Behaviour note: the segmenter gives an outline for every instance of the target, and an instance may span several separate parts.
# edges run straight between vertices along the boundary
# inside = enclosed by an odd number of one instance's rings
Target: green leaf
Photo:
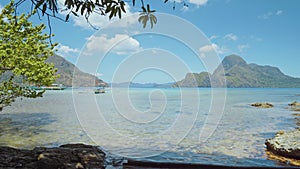
[[[78,16],[78,14],[76,12],[72,11],[71,11],[73,15]]]
[[[154,23],[155,25],[157,23],[157,19],[155,15],[151,14],[150,15],[150,21],[151,19]]]
[[[44,16],[45,13],[47,9],[47,4],[45,2],[42,9],[42,15]]]
[[[109,16],[109,20],[110,18],[111,20],[114,15],[114,10],[113,8]]]
[[[120,20],[121,18],[121,10],[122,9],[118,8],[118,14]]]
[[[121,3],[121,8],[124,13],[126,13],[125,6],[125,4],[122,0]]]
[[[35,9],[38,9],[44,2],[44,0],[39,0],[35,7]]]
[[[81,8],[81,15],[83,15],[86,8],[86,4],[84,3]]]
[[[67,14],[65,20],[67,23],[69,19],[69,16],[71,15]]]

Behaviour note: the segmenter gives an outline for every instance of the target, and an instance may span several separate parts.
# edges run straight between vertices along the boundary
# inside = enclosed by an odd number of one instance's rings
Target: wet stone
[[[293,159],[296,161],[299,161],[300,159],[300,129],[294,129],[296,130],[288,131],[280,131],[276,134],[274,138],[268,139],[267,139],[265,143],[267,147],[267,150],[271,152],[276,155]]]
[[[22,150],[9,147],[0,147],[0,168],[12,168],[35,169],[41,168],[46,169],[67,169],[86,168],[101,169],[105,168],[105,153],[99,149],[95,146],[80,144],[67,144],[59,147],[51,148],[41,147],[37,147],[32,150]]]

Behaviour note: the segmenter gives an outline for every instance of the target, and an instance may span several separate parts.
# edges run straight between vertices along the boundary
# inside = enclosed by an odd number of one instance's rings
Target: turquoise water
[[[47,91],[43,98],[17,100],[13,105],[4,109],[0,116],[0,145],[7,145],[22,148],[32,148],[36,146],[56,146],[67,143],[78,143],[97,144],[109,152],[128,157],[140,157],[147,160],[160,161],[190,162],[197,163],[229,165],[262,166],[270,166],[279,165],[278,163],[267,159],[264,142],[267,138],[271,138],[278,130],[290,130],[296,127],[293,111],[289,110],[287,104],[296,101],[300,101],[300,89],[226,89],[226,99],[217,94],[212,96],[213,92],[209,89],[107,89],[107,93],[95,95],[91,89],[70,89],[63,91]],[[274,108],[266,109],[255,108],[248,105],[255,102],[270,102],[274,104]],[[215,107],[218,112],[212,112]],[[222,100],[225,104],[223,109]]]

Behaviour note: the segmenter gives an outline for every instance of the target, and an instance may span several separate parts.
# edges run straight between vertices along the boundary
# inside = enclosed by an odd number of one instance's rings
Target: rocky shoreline
[[[0,168],[11,169],[19,168],[26,169],[86,169],[90,168],[95,169],[105,169],[105,153],[95,146],[80,144],[67,144],[59,147],[51,148],[41,147],[37,147],[32,150],[22,150],[9,147],[0,147]]]
[[[300,129],[299,127],[294,130],[288,131],[281,131],[277,132],[274,138],[268,139],[265,141],[266,147],[267,145],[267,150],[266,154],[268,155],[269,159],[277,160],[286,163],[296,166],[300,166]],[[289,104],[288,105],[290,110],[295,111],[300,111],[300,103],[295,101]],[[300,124],[299,118],[300,114],[294,112],[293,116],[298,116],[297,117],[295,117],[296,122],[296,126]]]
[[[134,159],[128,159],[122,158],[115,161],[110,161],[108,165],[109,158],[106,154],[96,146],[81,144],[67,144],[57,147],[51,148],[41,147],[37,147],[31,150],[27,150],[17,149],[9,147],[4,146],[0,146],[0,168],[3,169],[72,169],[103,169],[107,168],[114,169],[180,169],[184,168],[193,169],[221,169],[219,168],[226,169],[271,169],[275,167],[267,167],[263,166],[259,167],[249,166],[250,167],[242,166],[233,166],[213,165],[207,164],[168,162],[163,162],[145,161]],[[275,169],[284,169],[288,168],[293,169],[297,169],[299,168],[283,166],[281,167],[279,166]]]
[[[287,131],[281,131],[276,134],[274,138],[268,139],[267,139],[265,143],[267,147],[267,150],[273,153],[272,156],[274,159],[274,155],[278,155],[284,157],[285,157],[284,162],[289,163],[292,165],[300,166],[300,141],[299,143],[300,137],[300,129],[295,129],[297,130]]]

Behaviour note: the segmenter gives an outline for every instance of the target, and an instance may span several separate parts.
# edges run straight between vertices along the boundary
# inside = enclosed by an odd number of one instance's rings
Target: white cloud
[[[218,38],[218,36],[214,35],[213,35],[208,38],[210,41]]]
[[[139,42],[135,39],[125,34],[116,34],[115,36],[110,38],[106,35],[96,36],[91,36],[88,40],[86,47],[87,51],[86,50],[87,54],[92,54],[102,52],[106,52],[111,51],[109,52],[115,53],[119,55],[124,55],[132,53],[137,52],[142,49]]]
[[[223,54],[227,52],[228,51],[227,48],[218,46],[217,44],[213,43],[210,45],[206,45],[202,47],[199,49],[200,57],[204,58],[207,53],[213,52],[217,52],[219,54]]]
[[[4,7],[0,4],[0,13],[2,11]]]
[[[78,56],[78,55],[80,52],[80,50],[76,48],[72,48],[68,46],[60,44],[56,47],[57,52],[56,53],[61,56],[64,57],[74,57]]]
[[[240,45],[238,46],[239,52],[244,53],[246,49],[250,48],[251,47],[247,44],[243,44],[245,45]]]
[[[282,10],[278,10],[276,13],[276,15],[280,15],[284,12]]]
[[[267,12],[269,13],[264,14],[261,16],[258,17],[261,19],[268,19],[274,14],[271,12]]]
[[[196,5],[197,7],[205,5],[208,1],[209,0],[188,0],[188,4],[189,3]],[[174,0],[176,3],[180,3],[184,1],[182,0]],[[172,2],[174,1],[169,1]]]
[[[283,11],[282,10],[278,10],[275,12],[269,12],[264,14],[260,16],[257,17],[260,19],[268,19],[273,16],[278,16],[283,14]]]
[[[250,39],[260,42],[263,40],[262,38],[254,36],[255,35],[251,35],[250,38]]]
[[[197,5],[198,7],[204,5],[209,1],[207,0],[189,0],[189,4],[190,3]]]
[[[224,37],[225,39],[235,41],[238,39],[238,36],[237,36],[232,33],[228,33],[230,34],[226,34]]]
[[[103,76],[103,74],[98,72],[93,74],[97,77],[99,77]]]
[[[206,45],[200,48],[199,51],[202,53],[206,53],[214,51],[218,48],[218,45],[217,45],[213,43],[214,44],[208,45]]]

